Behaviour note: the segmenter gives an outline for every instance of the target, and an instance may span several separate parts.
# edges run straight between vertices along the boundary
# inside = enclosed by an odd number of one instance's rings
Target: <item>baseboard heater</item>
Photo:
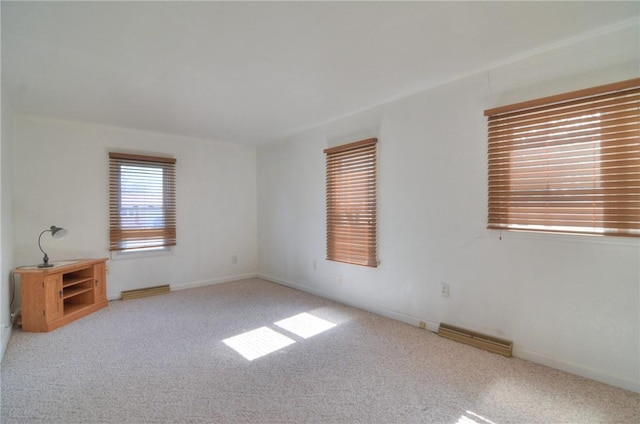
[[[167,285],[163,285],[134,290],[122,291],[121,296],[122,300],[128,300],[138,298],[169,293],[170,291],[170,287],[167,283]]]
[[[441,323],[438,332],[440,336],[499,354],[510,358],[512,355],[513,342],[508,340],[498,338],[455,326],[443,323]]]

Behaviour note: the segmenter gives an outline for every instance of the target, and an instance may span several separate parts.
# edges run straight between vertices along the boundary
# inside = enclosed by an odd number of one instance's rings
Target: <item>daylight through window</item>
[[[640,78],[613,84],[485,111],[488,121],[488,139],[489,199],[488,228],[560,232],[640,237]]]
[[[156,250],[176,245],[175,186],[175,159],[167,158],[126,154],[110,152],[109,156],[110,160],[109,175],[110,221],[110,251],[137,250]]]
[[[335,147],[325,149],[326,158],[327,260],[343,262],[373,267],[377,267],[377,196],[376,192],[377,174],[377,139],[373,138]]]

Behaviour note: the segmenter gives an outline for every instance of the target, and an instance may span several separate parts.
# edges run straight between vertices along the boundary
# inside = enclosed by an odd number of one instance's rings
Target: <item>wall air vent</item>
[[[441,323],[438,332],[440,336],[499,354],[510,358],[512,355],[513,342],[511,341],[494,337],[444,323]]]
[[[134,290],[122,291],[121,296],[122,300],[126,300],[144,297],[156,295],[170,293],[170,287],[167,283],[167,285],[163,285]]]

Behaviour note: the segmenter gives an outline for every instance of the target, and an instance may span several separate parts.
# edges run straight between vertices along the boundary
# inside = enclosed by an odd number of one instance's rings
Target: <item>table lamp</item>
[[[38,238],[38,245],[40,249],[44,255],[43,259],[43,263],[38,265],[38,268],[44,268],[51,267],[54,265],[49,263],[49,258],[46,252],[42,249],[41,244],[41,239],[42,235],[46,232],[51,232],[53,239],[62,239],[69,232],[65,229],[60,227],[55,226],[51,226],[50,229],[47,229],[41,232]]]

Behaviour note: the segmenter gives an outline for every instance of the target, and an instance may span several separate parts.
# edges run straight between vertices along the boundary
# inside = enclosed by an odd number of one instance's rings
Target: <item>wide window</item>
[[[170,158],[135,155],[110,152],[109,156],[110,160],[109,173],[110,225],[110,251],[147,250],[157,250],[176,245],[175,160]]]
[[[377,207],[376,192],[377,170],[377,139],[373,138],[331,148],[325,149],[326,159],[327,259],[342,262],[373,267],[377,267]]]
[[[488,139],[489,199],[488,228],[578,233],[621,236],[640,236],[640,78],[485,111],[488,121]]]

